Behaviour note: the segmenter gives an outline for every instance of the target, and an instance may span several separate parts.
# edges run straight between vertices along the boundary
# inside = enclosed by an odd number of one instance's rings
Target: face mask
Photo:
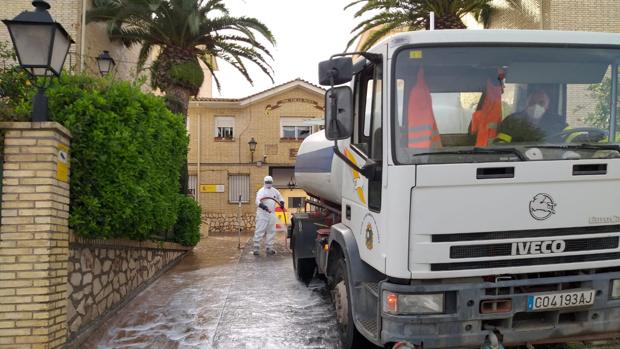
[[[272,184],[266,183],[264,184],[266,185],[264,185],[266,189],[268,189],[272,188]]]
[[[537,120],[539,119],[545,114],[546,110],[544,107],[539,105],[540,104],[535,104],[534,106],[530,106],[527,111],[529,115],[533,118]]]

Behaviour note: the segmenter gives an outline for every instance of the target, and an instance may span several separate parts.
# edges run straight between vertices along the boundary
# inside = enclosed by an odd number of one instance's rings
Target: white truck
[[[367,52],[336,55],[319,65],[320,84],[327,86],[325,131],[306,138],[297,154],[296,180],[313,198],[307,204],[315,209],[294,216],[290,232],[296,275],[305,282],[318,275],[325,277],[332,294],[344,349],[359,348],[366,341],[384,347],[407,345],[430,348],[469,347],[558,343],[620,336],[620,148],[618,144],[618,66],[620,62],[620,35],[603,33],[491,30],[472,31],[442,30],[395,34]]]

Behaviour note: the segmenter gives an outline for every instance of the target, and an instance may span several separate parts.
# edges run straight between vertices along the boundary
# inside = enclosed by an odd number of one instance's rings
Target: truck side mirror
[[[325,135],[328,140],[340,140],[350,138],[353,132],[353,96],[351,88],[347,86],[342,86],[330,89],[326,92],[325,99]]]
[[[321,62],[319,64],[319,84],[323,86],[331,86],[343,84],[351,81],[353,76],[353,62],[351,57],[340,57],[338,58],[334,58],[330,60]]]

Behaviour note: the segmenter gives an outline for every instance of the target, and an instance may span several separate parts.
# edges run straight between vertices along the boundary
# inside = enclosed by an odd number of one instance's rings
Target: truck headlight
[[[617,280],[612,280],[611,285],[611,298],[620,298],[620,279],[615,279]]]
[[[383,312],[391,314],[425,314],[442,313],[444,310],[444,293],[434,294],[398,294],[390,292],[384,292],[383,297]]]

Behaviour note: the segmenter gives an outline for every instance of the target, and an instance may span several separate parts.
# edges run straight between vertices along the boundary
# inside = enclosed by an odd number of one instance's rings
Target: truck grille
[[[455,246],[450,247],[450,258],[454,259],[467,258],[492,257],[507,256],[511,256],[512,248],[512,243],[501,243],[503,244],[481,245]],[[619,245],[619,237],[615,236],[616,237],[610,237],[582,239],[565,240],[566,244],[564,252],[572,252],[589,251],[611,249],[616,249]]]
[[[620,232],[620,225],[610,225],[608,226],[594,226],[570,228],[563,228],[510,231],[489,232],[471,233],[445,234],[438,234],[432,235],[432,242],[449,242],[472,241],[479,241],[494,240],[528,238],[551,237],[558,236],[585,235],[607,233],[615,233]]]
[[[439,263],[431,264],[431,271],[450,271],[476,269],[499,268],[516,267],[555,264],[558,264],[600,261],[620,259],[620,253],[606,253],[602,254],[584,255],[568,256],[544,257],[521,259],[514,259],[490,261],[481,261],[457,263]]]
[[[576,263],[616,260],[620,260],[620,235],[620,225],[609,225],[607,226],[590,226],[586,227],[543,229],[512,231],[484,232],[432,235],[432,242],[439,243],[462,242],[457,245],[442,247],[448,249],[445,254],[449,254],[450,261],[435,263],[430,264],[431,271],[451,271],[481,269],[490,269]],[[556,242],[562,244],[561,250],[554,251],[550,250],[550,246],[555,246]],[[517,243],[501,241],[508,239],[526,239]],[[475,261],[470,259],[477,258],[488,258],[498,257],[493,260]],[[536,249],[530,249],[531,244],[537,242]],[[463,245],[463,242],[472,242],[472,245]],[[595,234],[605,234],[602,236],[591,236]],[[568,255],[563,253],[572,253]]]

